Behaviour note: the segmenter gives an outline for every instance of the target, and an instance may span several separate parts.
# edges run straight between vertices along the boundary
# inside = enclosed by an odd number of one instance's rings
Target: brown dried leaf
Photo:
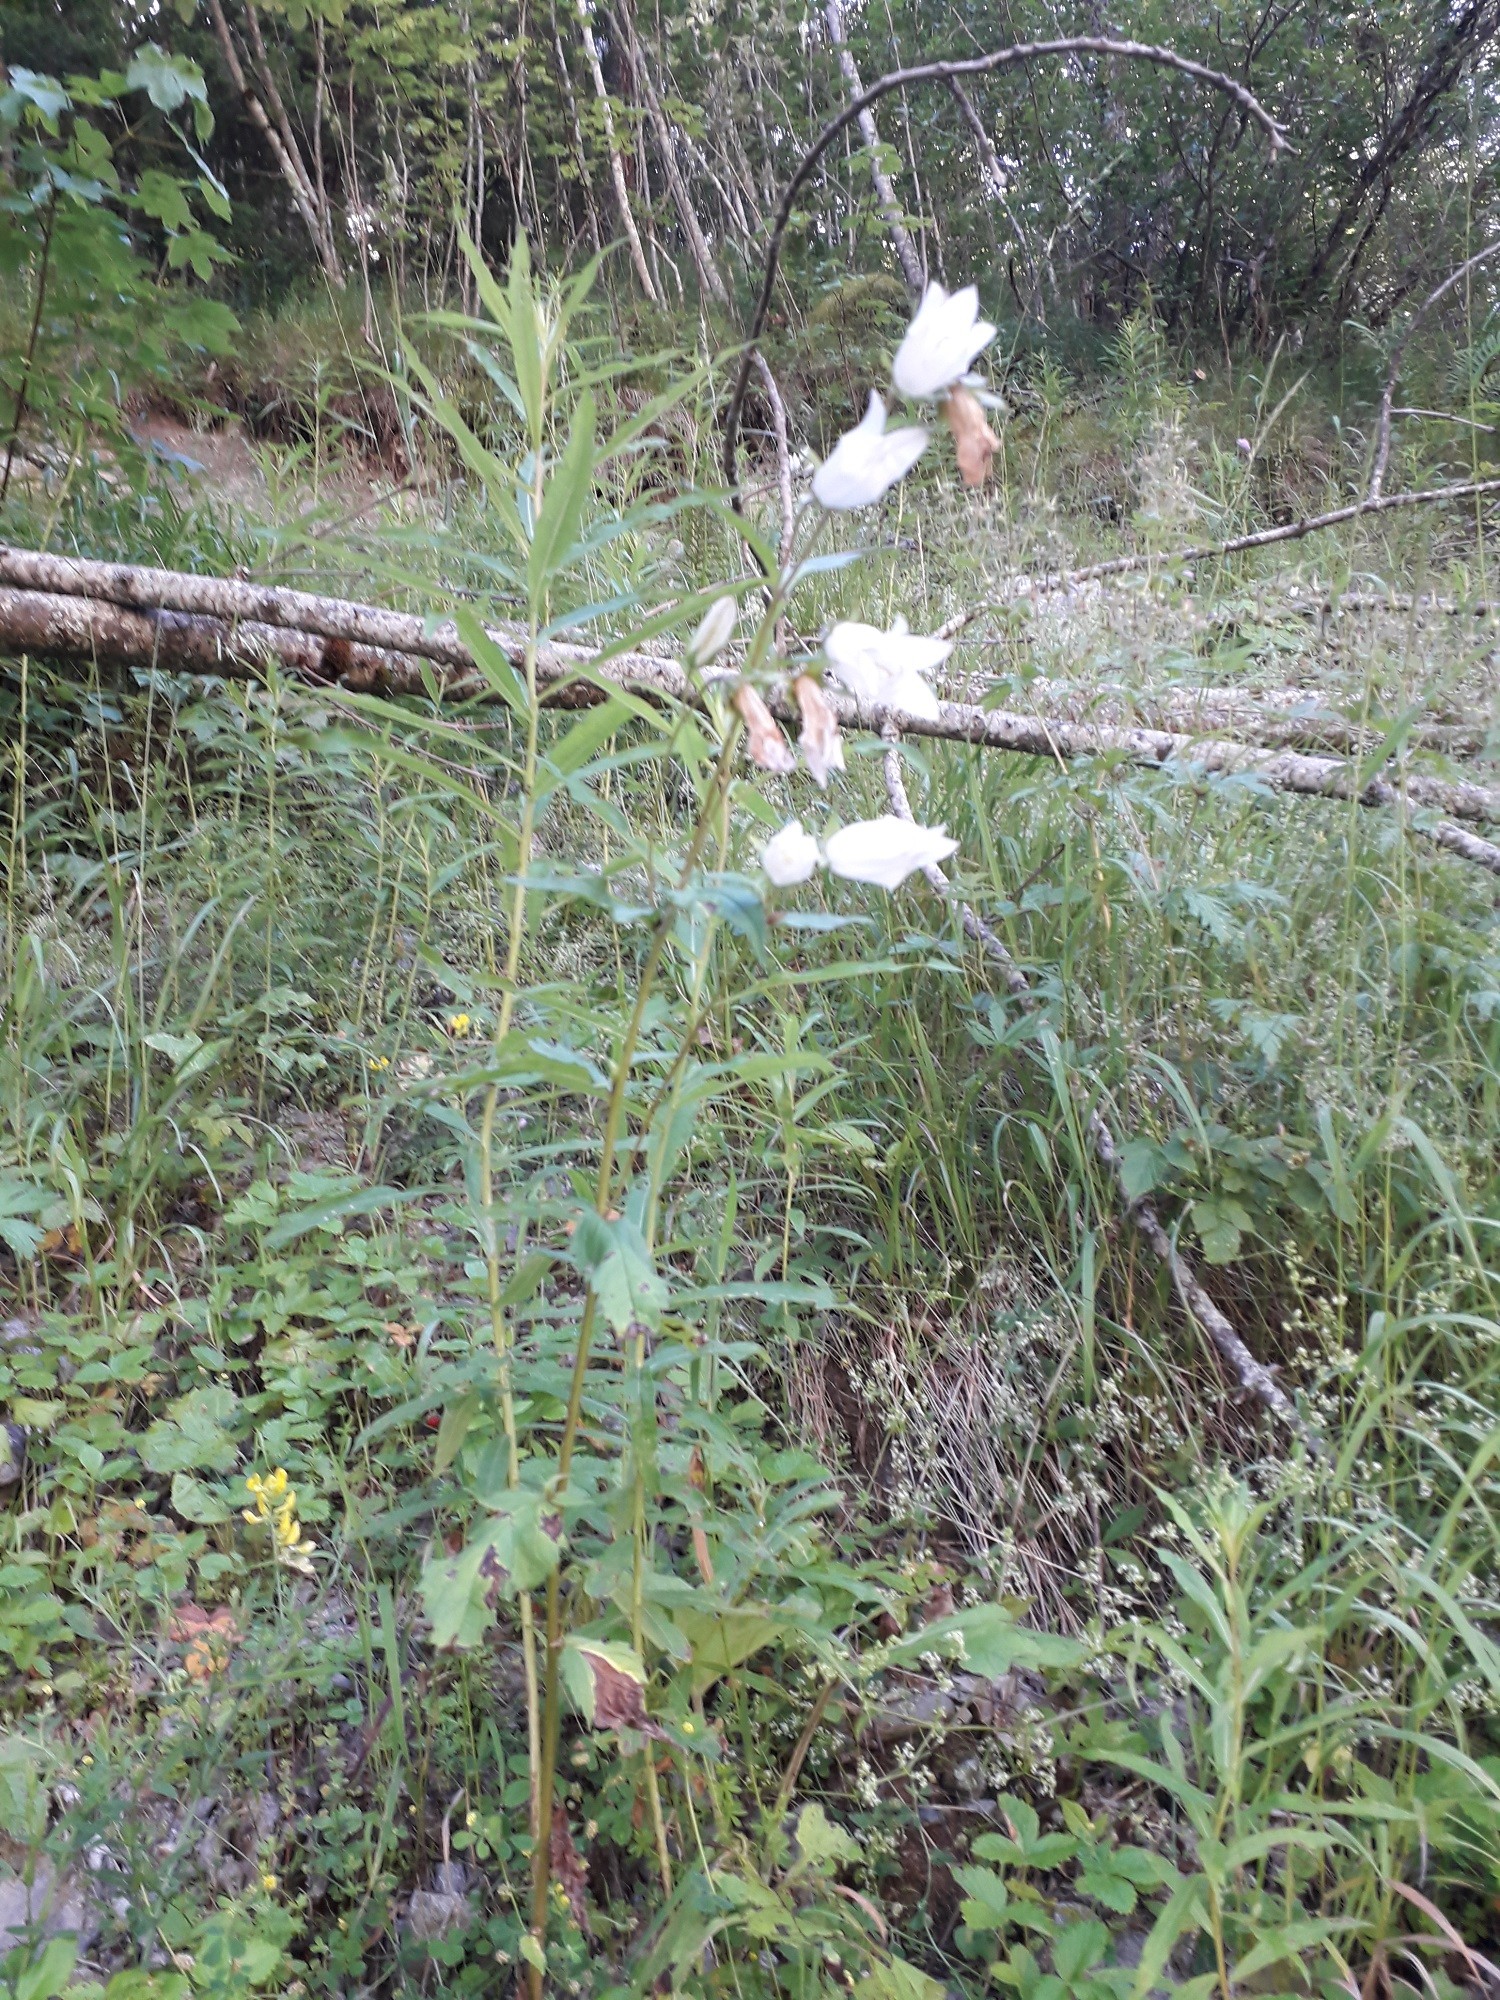
[[[578,1641],[577,1650],[589,1673],[593,1702],[593,1726],[598,1729],[627,1730],[645,1736],[657,1736],[661,1733],[648,1717],[644,1702],[644,1671],[632,1663],[628,1648]]]
[[[715,1578],[708,1541],[705,1533],[701,1526],[695,1525],[690,1529],[695,1558],[705,1583],[712,1586]]]
[[[820,787],[825,788],[831,772],[845,769],[843,748],[837,715],[821,684],[811,676],[804,674],[793,680],[792,690],[800,708],[802,723],[799,746],[809,770]]]
[[[574,1919],[581,1930],[588,1928],[587,1873],[585,1865],[578,1851],[564,1804],[560,1799],[554,1803],[550,1837],[550,1855],[553,1877],[564,1890]]]
[[[982,406],[972,392],[961,386],[956,386],[948,392],[942,409],[955,438],[957,461],[964,484],[972,488],[983,484],[989,473],[991,461],[1000,441],[987,422]]]
[[[184,1667],[190,1678],[196,1681],[206,1680],[226,1668],[234,1645],[240,1634],[233,1614],[227,1606],[210,1613],[194,1602],[189,1601],[174,1609],[169,1624],[169,1636],[174,1641],[185,1645]]]
[[[732,705],[745,723],[747,734],[747,751],[752,761],[761,768],[779,774],[788,774],[795,768],[795,755],[763,698],[751,684],[744,682],[737,688],[732,699]]]
[[[484,1603],[488,1609],[495,1609],[508,1581],[509,1572],[501,1562],[493,1546],[485,1548],[478,1565],[478,1573],[485,1583]]]

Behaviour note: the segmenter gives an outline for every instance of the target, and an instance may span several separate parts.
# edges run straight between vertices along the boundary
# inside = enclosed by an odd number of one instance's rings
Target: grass
[[[1268,797],[1253,784],[923,747],[906,754],[915,811],[960,836],[956,881],[1029,972],[1044,1005],[1021,1018],[928,892],[803,894],[835,927],[681,945],[628,1082],[635,1103],[673,1099],[673,1022],[689,1019],[694,1063],[742,1070],[652,1130],[678,1152],[652,1225],[659,1266],[705,1294],[694,1348],[602,1343],[585,1377],[583,1477],[624,1495],[572,1599],[585,1634],[612,1603],[611,1547],[648,1546],[671,1574],[734,1593],[748,1645],[701,1683],[664,1665],[650,1687],[662,1750],[574,1712],[564,1726],[549,1975],[569,1991],[669,1978],[685,1991],[825,1992],[844,1974],[1092,2000],[1164,1984],[1229,1994],[1463,1987],[1494,1942],[1497,1871],[1495,1367],[1500,1325],[1500,941],[1486,881],[1358,806]],[[457,1556],[502,1434],[485,1260],[504,1261],[522,1423],[553,1448],[578,1332],[563,1226],[591,1185],[601,1114],[589,1093],[530,1083],[502,1097],[492,1214],[463,1139],[505,985],[519,742],[502,710],[473,711],[437,751],[424,714],[373,719],[296,688],[73,685],[36,663],[8,668],[0,1124],[0,1260],[16,1301],[0,1363],[17,1466],[0,1587],[6,1833],[15,1860],[87,1888],[86,1965],[206,1992],[486,1991],[526,1960],[528,1741],[525,1645],[513,1607],[473,1647],[436,1651],[421,1568]],[[798,596],[801,631],[844,612],[929,627],[1023,568],[1224,532],[1321,499],[1358,470],[1316,389],[1242,375],[1189,391],[1149,326],[1134,325],[1098,383],[1037,367],[1017,389],[999,482],[970,500],[939,472],[892,503],[880,553]],[[1019,702],[1029,681],[1306,689],[1354,716],[1495,703],[1484,627],[1380,610],[1319,627],[1291,594],[1314,579],[1462,589],[1485,573],[1471,526],[1429,514],[1193,577],[993,613],[952,663],[990,697]],[[418,601],[439,577],[483,587],[504,553],[493,507],[459,483],[396,526],[310,531],[293,446],[269,521],[226,520],[162,487],[71,491],[46,526],[57,544],[200,567],[258,569]],[[1079,1102],[1099,1103],[1254,1350],[1278,1365],[1327,1445],[1314,1459],[1263,1424],[1167,1300],[1080,1136]],[[698,802],[691,751],[628,726],[538,812],[536,866],[556,879],[680,841]],[[619,906],[563,891],[535,895],[518,981],[527,1032],[602,1060],[634,1000],[642,950]],[[591,555],[567,587],[580,605],[706,588],[736,570],[723,523],[691,510],[639,522]],[[999,1601],[1055,1637],[1000,1680],[922,1655],[924,1619]],[[242,1517],[245,1474],[286,1466],[314,1559],[303,1577]],[[843,817],[884,809],[875,752],[852,744]],[[657,1661],[688,1631],[667,1597],[633,1614]],[[728,864],[750,866],[763,831],[748,804],[724,828]],[[689,425],[672,430],[662,501],[697,449]],[[818,807],[800,776],[772,792],[772,819]],[[850,1892],[898,1927],[900,1972]]]

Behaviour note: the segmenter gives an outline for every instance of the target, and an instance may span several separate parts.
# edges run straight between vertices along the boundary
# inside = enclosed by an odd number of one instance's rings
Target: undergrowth
[[[955,881],[1031,977],[1041,1005],[1019,1012],[939,897],[828,885],[768,899],[754,872],[764,835],[818,803],[806,776],[740,781],[731,711],[550,710],[493,659],[491,698],[458,711],[301,688],[66,677],[35,661],[4,668],[0,1260],[6,1412],[0,1822],[34,1906],[11,1921],[6,1977],[37,2000],[78,1970],[128,1995],[489,1991],[528,1974],[564,1991],[1018,1993],[1022,2000],[1479,1988],[1500,1894],[1495,1356],[1500,1335],[1500,945],[1491,890],[1386,815],[1220,779],[906,746],[920,817],[958,836]],[[700,492],[713,374],[658,411],[661,373],[609,370],[586,313],[513,275],[440,377],[441,328],[408,359],[406,423],[433,461],[405,515],[305,507],[307,436],[272,441],[288,506],[230,518],[158,474],[21,494],[8,533],[209,571],[242,567],[420,603],[437,578],[526,630],[630,628],[660,602],[677,646],[740,562],[730,522]],[[839,614],[931,627],[1020,568],[1236,530],[1339,493],[1359,463],[1324,400],[1269,370],[1201,383],[1138,321],[1099,383],[1018,362],[997,483],[969,497],[941,465],[889,497],[863,563],[803,581],[789,615],[809,642]],[[1323,584],[1467,585],[1485,556],[1467,528],[1408,519],[1301,557],[991,613],[952,664],[984,699],[1018,703],[1034,676],[1128,687],[1289,687],[1360,718],[1494,705],[1484,627],[1387,609],[1309,617]],[[1152,1192],[1251,1347],[1279,1368],[1317,1442],[1276,1430],[1171,1306],[1086,1144],[1081,1105],[1106,1108],[1136,1192]],[[885,810],[878,745],[851,740],[838,810],[848,822]],[[529,555],[557,495],[572,524],[543,562]],[[532,1806],[546,1770],[551,1830],[539,1869]]]

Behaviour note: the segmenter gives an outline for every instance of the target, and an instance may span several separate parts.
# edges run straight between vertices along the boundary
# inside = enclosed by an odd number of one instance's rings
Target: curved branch
[[[761,286],[726,415],[722,465],[731,493],[737,488],[737,445],[740,416],[758,343],[767,318],[777,276],[781,248],[797,197],[825,152],[839,135],[889,93],[923,83],[990,74],[1041,57],[1090,54],[1147,62],[1178,72],[1226,93],[1268,135],[1273,155],[1290,147],[1285,131],[1245,86],[1233,78],[1161,46],[1096,36],[1016,44],[976,57],[932,62],[888,72],[860,92],[825,126],[804,155],[786,186],[773,223]]]
[[[1143,552],[1110,559],[1078,569],[1015,578],[1015,594],[969,608],[946,621],[935,636],[951,639],[988,610],[1001,608],[1017,595],[1037,595],[1067,590],[1077,585],[1144,571],[1164,572],[1176,565],[1209,561],[1300,539],[1369,515],[1500,494],[1500,478],[1491,478],[1361,500],[1327,512],[1211,544],[1199,545],[1167,553]],[[1365,602],[1343,598],[1340,603]]]

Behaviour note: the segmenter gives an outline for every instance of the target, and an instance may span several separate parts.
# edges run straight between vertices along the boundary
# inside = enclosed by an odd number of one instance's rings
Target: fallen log
[[[68,658],[95,658],[202,673],[252,673],[270,654],[321,685],[402,693],[424,689],[434,668],[440,692],[482,694],[490,685],[452,623],[277,587],[58,557],[0,547],[0,645]],[[1112,757],[1154,769],[1175,765],[1192,774],[1249,775],[1268,788],[1288,794],[1350,800],[1368,808],[1430,808],[1453,820],[1500,821],[1500,790],[1411,772],[1365,779],[1349,761],[1169,730],[1032,716],[943,702],[936,718],[911,716],[839,698],[836,705],[845,726],[879,732],[892,725],[903,733],[1053,759]],[[611,652],[551,642],[538,649],[538,684],[548,688],[583,679],[679,701],[695,701],[700,690],[675,659],[636,651]],[[491,642],[519,667],[525,641],[513,629],[485,628]],[[798,719],[791,698],[780,693],[771,704],[786,720]],[[1471,860],[1491,844],[1481,841],[1450,848]],[[12,643],[10,628],[28,636]]]
[[[1376,716],[1357,722],[1332,704],[1324,691],[1308,688],[1243,689],[1194,686],[1137,687],[1126,683],[1095,684],[1052,678],[1033,678],[1016,690],[1038,719],[1141,724],[1150,728],[1194,735],[1225,735],[1267,747],[1321,750],[1347,756],[1363,756],[1377,749],[1395,718]],[[1456,758],[1479,755],[1500,735],[1500,714],[1488,722],[1476,714],[1461,719],[1412,721],[1403,733],[1403,747],[1425,749]]]

